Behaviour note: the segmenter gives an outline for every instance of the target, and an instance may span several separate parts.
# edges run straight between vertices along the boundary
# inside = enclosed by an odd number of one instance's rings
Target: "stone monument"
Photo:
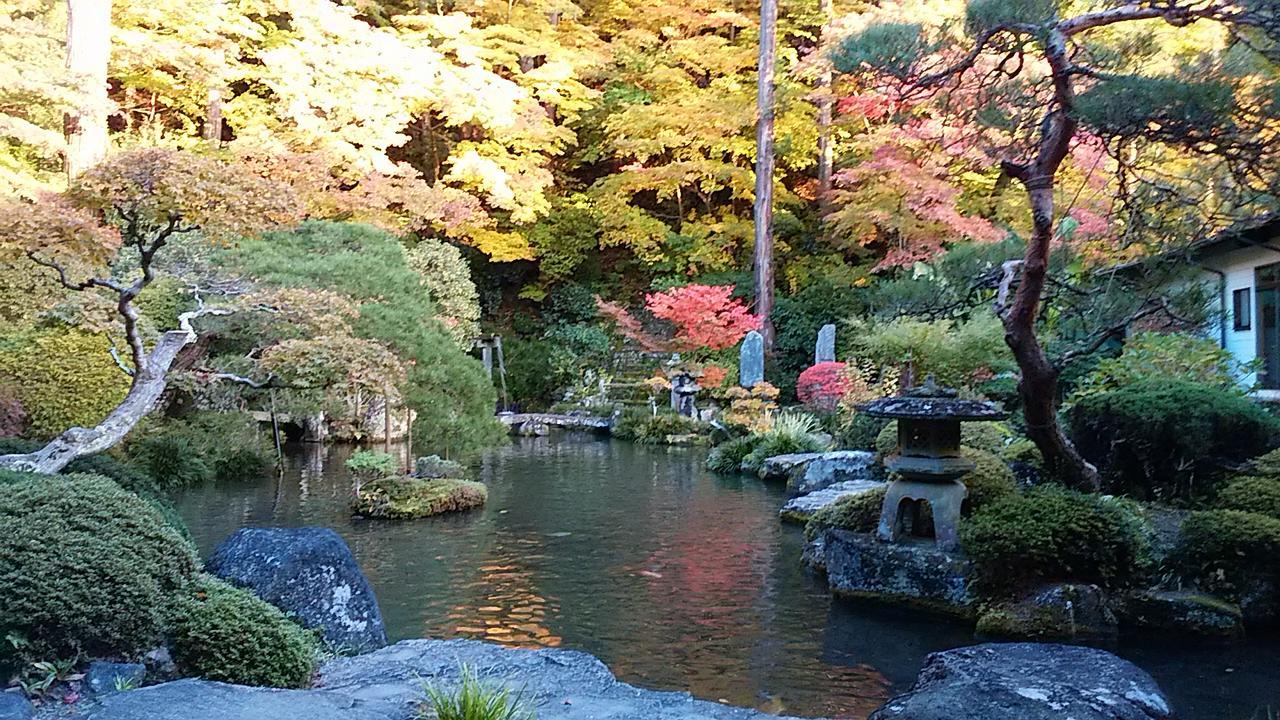
[[[835,347],[836,335],[836,326],[833,324],[825,324],[819,331],[815,348],[815,356],[814,363],[815,365],[823,363],[836,361],[836,351]]]
[[[740,353],[739,380],[741,386],[748,389],[764,381],[764,347],[763,336],[757,331],[752,331],[747,333],[742,343]]]

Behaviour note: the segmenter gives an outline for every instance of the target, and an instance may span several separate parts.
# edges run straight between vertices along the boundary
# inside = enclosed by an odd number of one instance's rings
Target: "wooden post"
[[[392,425],[391,418],[391,408],[389,387],[384,387],[384,452],[390,455],[391,449],[391,429]]]
[[[270,416],[272,427],[273,440],[278,464],[277,468],[283,468],[283,463],[282,446],[276,408],[275,389],[272,387],[269,391],[270,407]]]
[[[762,318],[761,332],[766,353],[773,351],[774,331],[771,319],[774,296],[772,215],[773,181],[775,167],[774,146],[774,121],[776,44],[777,0],[761,0],[757,93],[757,110],[754,221],[754,286],[756,298],[756,314]]]

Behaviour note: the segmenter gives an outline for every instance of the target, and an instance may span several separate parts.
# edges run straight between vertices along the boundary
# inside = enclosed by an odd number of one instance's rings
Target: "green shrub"
[[[175,661],[183,674],[237,684],[291,688],[308,686],[315,670],[318,657],[318,644],[314,634],[294,623],[278,609],[246,590],[234,587],[214,577],[202,575],[175,605],[169,626],[169,636]]]
[[[135,434],[125,448],[131,462],[156,480],[158,488],[164,492],[213,480],[237,480],[260,477],[275,464],[274,452],[255,420],[248,413],[201,411],[156,421]]]
[[[693,418],[684,417],[672,412],[660,412],[655,415],[648,409],[634,408],[624,412],[613,427],[612,432],[615,437],[626,439],[643,444],[661,444],[667,442],[668,436],[695,435],[708,435],[711,429],[709,425]]]
[[[826,528],[837,528],[863,533],[874,532],[877,528],[886,492],[886,488],[877,488],[867,492],[846,496],[820,509],[812,515],[805,527],[805,537],[810,540],[814,539]]]
[[[512,694],[508,688],[492,686],[481,683],[472,669],[464,665],[461,672],[461,683],[452,693],[433,685],[426,686],[428,713],[426,707],[419,717],[440,720],[534,720],[535,714],[526,708],[523,699],[523,693]]]
[[[465,473],[465,469],[462,464],[456,461],[444,459],[436,455],[415,458],[413,475],[422,478],[461,478]]]
[[[967,515],[991,503],[1017,491],[1017,483],[1015,475],[1006,463],[999,457],[989,452],[963,447],[962,456],[976,463],[976,468],[961,478],[967,489],[967,495],[962,508]]]
[[[188,439],[183,437],[163,435],[142,438],[129,443],[128,450],[132,462],[152,477],[159,479],[165,491],[172,491],[201,484],[213,480],[215,476],[214,471]]]
[[[1147,382],[1186,381],[1214,387],[1232,394],[1244,394],[1238,380],[1243,368],[1230,352],[1222,348],[1213,340],[1204,337],[1183,333],[1142,332],[1128,340],[1119,356],[1100,360],[1090,373],[1080,382],[1071,399],[1072,403],[1089,396],[1118,389],[1136,383]]]
[[[1006,463],[1021,463],[1036,468],[1043,468],[1043,458],[1036,444],[1028,439],[1020,438],[1007,445],[999,454]]]
[[[353,477],[360,481],[365,482],[397,474],[401,468],[398,459],[394,456],[385,452],[369,450],[357,450],[350,455],[344,464]]]
[[[1013,433],[1006,424],[998,422],[964,422],[961,427],[961,442],[963,446],[990,453],[1001,454]],[[889,421],[875,438],[874,448],[880,455],[885,456],[897,450],[897,421]]]
[[[1014,369],[1013,359],[1004,339],[1004,330],[999,320],[992,314],[977,314],[967,322],[959,323],[949,320],[927,321],[906,317],[876,324],[864,322],[851,328],[851,335],[858,348],[857,355],[883,367],[900,367],[910,363],[914,368],[916,377],[921,378],[933,373],[940,384],[956,387],[968,385],[978,373],[1000,372]]]
[[[473,509],[483,506],[488,497],[487,488],[483,483],[454,479],[424,479],[409,477],[384,477],[364,484],[357,490],[352,506],[355,513],[362,516],[396,520],[421,518],[451,512]]]
[[[729,440],[714,447],[707,456],[706,465],[710,471],[720,474],[731,474],[740,472],[743,460],[755,449],[761,439],[760,435],[748,435]]]
[[[1280,519],[1280,479],[1271,477],[1238,477],[1228,482],[1219,492],[1216,504],[1218,508],[1259,514]]]
[[[111,345],[105,336],[80,330],[59,327],[0,337],[0,380],[14,390],[26,413],[26,432],[35,437],[46,438],[52,437],[73,426],[90,427],[99,422],[124,399],[130,383],[129,378],[114,364],[109,353]]]
[[[875,418],[861,412],[857,412],[847,419],[836,424],[834,436],[838,447],[848,449],[870,450],[875,449],[877,439],[889,421],[879,418]]]
[[[1173,554],[1174,562],[1185,576],[1199,580],[1209,589],[1229,592],[1241,588],[1251,576],[1280,574],[1280,519],[1259,514],[1234,510],[1210,510],[1190,513],[1183,523],[1178,544]]]
[[[104,477],[85,475],[52,475],[11,482],[0,496],[0,537],[4,538],[4,552],[0,554],[0,634],[12,632],[30,641],[32,653],[46,657],[67,657],[81,652],[94,656],[132,655],[151,646],[159,637],[164,616],[177,592],[186,586],[196,568],[194,551],[151,505]]]
[[[1004,590],[1041,580],[1066,580],[1095,583],[1106,586],[1122,585],[1135,575],[1145,554],[1145,537],[1137,531],[1130,509],[1121,503],[1099,496],[1080,493],[1053,486],[1040,486],[1027,492],[1007,495],[981,508],[961,524],[962,546],[974,562],[981,584],[989,589]]]
[[[1069,411],[1071,435],[1079,450],[1102,470],[1110,490],[1142,498],[1189,499],[1209,488],[1224,464],[1244,462],[1271,447],[1280,424],[1255,403],[1237,393],[1187,381],[1166,379],[1144,381],[1082,398]]]
[[[1250,474],[1257,476],[1276,478],[1280,478],[1280,449],[1276,449],[1259,456],[1250,461],[1249,466]]]

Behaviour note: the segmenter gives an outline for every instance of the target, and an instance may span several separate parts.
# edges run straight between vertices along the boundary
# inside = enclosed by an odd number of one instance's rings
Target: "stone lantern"
[[[958,399],[955,390],[939,387],[931,375],[922,386],[905,391],[902,395],[873,401],[859,408],[869,416],[897,420],[898,449],[885,459],[885,466],[895,475],[887,489],[877,532],[878,539],[895,543],[908,533],[907,525],[919,535],[923,501],[927,502],[932,512],[935,542],[939,549],[949,551],[958,549],[958,529],[961,507],[967,491],[960,478],[974,468],[976,464],[961,455],[961,423],[965,421],[992,421],[1005,419],[1008,415],[992,403]]]

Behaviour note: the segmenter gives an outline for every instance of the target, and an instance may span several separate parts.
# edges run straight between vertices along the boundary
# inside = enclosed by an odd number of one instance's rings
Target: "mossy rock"
[[[1280,576],[1280,519],[1261,514],[1231,510],[1210,510],[1190,513],[1182,525],[1178,545],[1173,554],[1174,562],[1185,578],[1200,581],[1200,586],[1233,598],[1239,597],[1244,589],[1260,579],[1273,581]]]
[[[1103,592],[1093,584],[1048,584],[1029,592],[1016,601],[1005,601],[984,607],[978,619],[975,632],[979,638],[1017,639],[1041,641],[1078,641],[1116,638],[1118,631],[1118,624]]]
[[[1000,422],[964,422],[961,426],[961,442],[963,446],[995,454],[1000,454],[1014,434],[1007,424]],[[882,456],[887,456],[897,449],[897,421],[889,421],[875,438],[874,449]]]
[[[425,479],[409,477],[391,477],[370,482],[361,486],[353,503],[353,509],[356,514],[366,517],[389,519],[413,519],[477,508],[483,506],[487,500],[487,488],[483,483],[449,478],[437,479]]]
[[[877,528],[887,488],[877,488],[869,491],[846,496],[817,511],[808,519],[805,529],[805,535],[808,540],[813,540],[827,529],[841,529],[861,533],[872,533]]]

